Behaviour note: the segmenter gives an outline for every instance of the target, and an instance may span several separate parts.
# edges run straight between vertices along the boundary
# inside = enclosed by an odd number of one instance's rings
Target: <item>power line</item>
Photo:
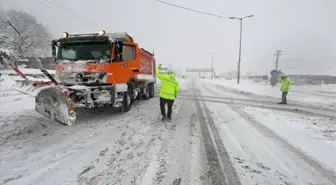
[[[82,16],[81,16],[76,12],[72,10],[57,2],[51,0],[47,1],[40,0],[36,0],[36,1],[44,6],[57,12],[60,12],[60,10],[65,11],[63,12],[69,13],[72,17],[84,20],[90,23],[91,24],[95,23],[94,22],[85,18]],[[72,15],[71,13],[72,11]]]
[[[194,12],[201,14],[215,17],[225,19],[239,20],[240,22],[240,35],[239,52],[239,56],[237,68],[238,68],[237,73],[237,84],[239,84],[240,76],[240,71],[241,57],[241,53],[242,35],[242,23],[243,19],[253,17],[253,15],[251,15],[243,17],[225,17],[223,16],[210,13],[204,12],[197,10],[189,8],[174,4],[159,0],[155,0],[158,2],[163,3],[167,5],[172,6],[183,9]]]
[[[73,10],[54,0],[48,0],[49,2],[61,8],[69,11],[70,12],[71,12],[76,16],[83,19],[88,21],[89,22],[93,24],[94,22],[80,15],[80,14]]]
[[[45,0],[42,2],[50,7],[54,7],[58,9],[56,10],[61,10],[67,13],[72,13],[71,15],[76,18],[77,18],[79,17],[75,14],[71,12],[73,11],[70,10],[66,11],[66,8],[65,8],[53,1],[49,0]],[[38,0],[40,1],[42,0]]]
[[[41,0],[36,0],[37,2],[45,6],[46,7],[55,11],[58,11],[56,9],[48,4],[44,3],[46,2]]]
[[[159,0],[155,0],[158,2],[171,6],[183,9],[194,12],[199,13],[201,14],[215,17],[220,18],[226,19],[230,19],[230,17],[226,17],[219,15],[214,14],[201,11],[193,9],[178,5],[174,4]]]
[[[61,12],[59,11],[62,10],[67,13],[70,13],[66,11],[65,11],[62,9],[59,8],[61,7],[55,8],[58,7],[49,2],[48,4],[48,1],[40,0],[36,0],[36,1],[44,6],[57,12]],[[72,17],[77,18],[76,16],[72,15]]]

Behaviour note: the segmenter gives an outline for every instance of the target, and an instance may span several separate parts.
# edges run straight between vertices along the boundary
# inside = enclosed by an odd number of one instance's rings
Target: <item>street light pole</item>
[[[186,10],[194,12],[201,14],[215,17],[225,19],[231,19],[240,20],[240,40],[239,53],[238,70],[238,74],[237,83],[239,84],[240,75],[240,71],[241,53],[241,49],[242,31],[242,23],[243,19],[251,17],[253,17],[253,15],[251,15],[243,17],[226,17],[210,13],[204,12],[197,10],[182,6],[170,3],[160,0],[155,0],[158,2],[163,3],[167,5],[172,6]]]
[[[230,17],[230,19],[232,19],[239,20],[240,22],[240,34],[239,49],[239,55],[237,74],[237,84],[239,84],[240,80],[240,74],[241,58],[241,51],[242,39],[243,19],[253,17],[253,15],[248,15],[250,16],[240,17],[242,18],[236,17]]]

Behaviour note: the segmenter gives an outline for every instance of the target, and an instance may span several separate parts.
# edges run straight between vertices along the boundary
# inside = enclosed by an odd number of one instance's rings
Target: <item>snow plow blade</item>
[[[76,119],[76,115],[74,111],[74,107],[72,102],[69,98],[68,95],[55,87],[49,87],[42,89],[37,95],[35,101],[35,110],[39,113],[46,117],[47,117],[53,121],[54,121],[58,122],[62,124],[72,126]]]

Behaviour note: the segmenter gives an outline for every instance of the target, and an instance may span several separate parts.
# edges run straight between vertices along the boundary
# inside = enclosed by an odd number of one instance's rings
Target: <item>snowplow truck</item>
[[[47,85],[34,85],[38,92],[36,93],[35,110],[41,114],[53,120],[66,125],[71,125],[75,123],[76,117],[75,107],[93,108],[113,106],[121,111],[119,112],[128,112],[131,108],[131,104],[137,99],[149,99],[154,97],[154,89],[156,81],[155,70],[156,68],[154,55],[142,48],[135,42],[131,36],[126,33],[107,33],[103,30],[97,33],[87,34],[75,34],[63,33],[63,37],[52,41],[52,54],[54,62],[57,64],[54,78],[50,76],[51,83]]]

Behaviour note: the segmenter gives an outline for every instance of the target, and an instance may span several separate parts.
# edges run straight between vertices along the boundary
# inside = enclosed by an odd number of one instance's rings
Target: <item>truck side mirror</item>
[[[122,57],[123,53],[123,42],[121,41],[117,41],[115,44],[115,57],[116,61],[122,61],[123,59],[123,55]]]

